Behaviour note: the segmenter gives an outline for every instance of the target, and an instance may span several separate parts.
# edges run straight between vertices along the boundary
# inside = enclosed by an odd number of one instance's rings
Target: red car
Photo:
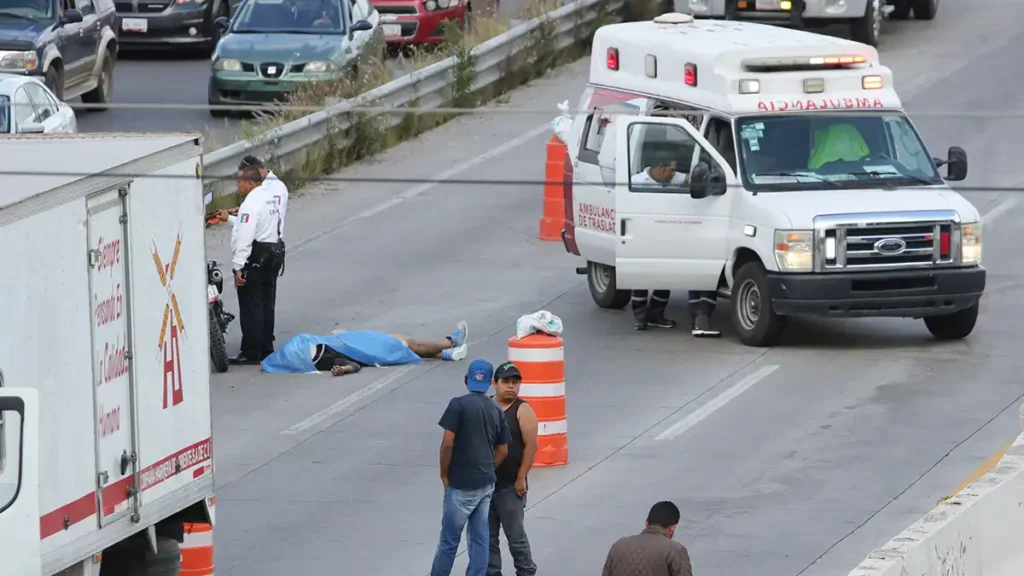
[[[381,16],[380,22],[387,43],[395,45],[418,44],[435,44],[444,41],[444,23],[449,20],[457,20],[465,28],[472,9],[468,0],[372,0],[373,5]]]

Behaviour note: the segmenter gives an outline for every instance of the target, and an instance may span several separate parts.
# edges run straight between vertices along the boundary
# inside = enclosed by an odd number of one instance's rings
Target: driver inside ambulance
[[[687,184],[687,175],[677,171],[677,165],[675,160],[661,160],[651,166],[647,167],[641,172],[631,177],[631,184],[640,187],[658,187],[681,186]]]

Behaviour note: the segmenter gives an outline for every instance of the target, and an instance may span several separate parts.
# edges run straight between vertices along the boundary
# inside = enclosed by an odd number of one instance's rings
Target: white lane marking
[[[982,216],[981,220],[984,225],[991,226],[993,222],[1013,209],[1016,205],[1020,203],[1020,198],[1011,198],[997,205]]]
[[[549,121],[491,150],[448,169],[432,177],[431,181],[420,184],[409,189],[386,201],[343,220],[336,226],[295,243],[295,248],[289,247],[292,252],[301,250],[318,241],[329,237],[335,234],[356,222],[367,219],[419,195],[439,185],[444,181],[520,146],[545,132],[553,130]]]
[[[406,366],[396,369],[389,374],[371,383],[334,404],[312,415],[282,432],[282,434],[296,434],[312,428],[321,422],[339,413],[383,388],[413,370],[415,366]]]
[[[655,440],[670,440],[682,434],[708,417],[779,368],[779,365],[767,365],[750,374],[718,396],[683,418],[657,436]]]

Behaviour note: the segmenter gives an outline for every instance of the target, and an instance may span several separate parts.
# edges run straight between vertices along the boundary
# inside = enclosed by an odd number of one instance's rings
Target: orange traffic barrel
[[[184,540],[180,547],[181,555],[181,570],[178,576],[214,576],[214,568],[213,527],[209,524],[201,523],[184,523]]]
[[[563,341],[560,337],[546,334],[532,334],[523,338],[513,337],[508,340],[508,360],[518,367],[522,375],[519,397],[531,405],[538,417],[538,447],[534,466],[541,467],[566,465],[568,461],[567,428],[567,414],[565,390],[564,353]]]
[[[545,176],[543,188],[543,207],[539,227],[539,239],[549,241],[560,240],[565,221],[564,189],[564,172],[567,146],[557,137],[553,135],[547,144],[546,149]]]

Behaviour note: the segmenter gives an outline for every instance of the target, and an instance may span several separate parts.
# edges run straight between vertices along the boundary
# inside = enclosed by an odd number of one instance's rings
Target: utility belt
[[[285,250],[284,241],[280,241],[270,243],[254,241],[252,244],[252,250],[246,264],[246,267],[273,270],[277,270],[283,266],[285,254]]]

